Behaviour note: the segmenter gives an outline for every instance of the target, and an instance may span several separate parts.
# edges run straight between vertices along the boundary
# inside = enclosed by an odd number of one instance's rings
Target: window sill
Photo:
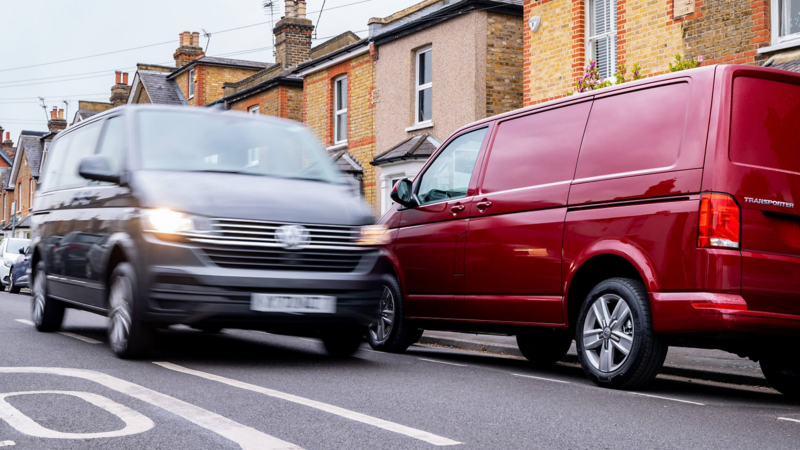
[[[420,122],[412,126],[405,129],[406,132],[410,132],[434,127],[434,124],[432,120],[430,121]]]
[[[796,47],[800,47],[800,38],[799,38],[772,45],[767,47],[763,47],[757,50],[758,54],[762,54],[774,52],[781,50],[794,48]]]
[[[348,147],[348,143],[349,142],[345,141],[336,144],[330,147],[327,147],[326,150],[330,152],[346,149]]]

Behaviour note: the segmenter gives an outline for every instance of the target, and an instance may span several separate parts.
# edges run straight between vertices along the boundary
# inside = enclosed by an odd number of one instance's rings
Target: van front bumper
[[[701,292],[654,292],[649,294],[652,307],[653,326],[656,333],[673,334],[696,333],[719,333],[732,332],[744,334],[800,336],[800,316],[796,315],[749,310],[742,295]]]

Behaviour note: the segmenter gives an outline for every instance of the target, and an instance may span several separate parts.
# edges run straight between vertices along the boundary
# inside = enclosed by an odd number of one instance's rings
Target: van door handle
[[[451,212],[455,215],[465,210],[465,206],[459,203],[451,207]]]
[[[492,202],[486,199],[484,199],[476,204],[477,209],[481,212],[483,212],[487,209],[492,206]]]

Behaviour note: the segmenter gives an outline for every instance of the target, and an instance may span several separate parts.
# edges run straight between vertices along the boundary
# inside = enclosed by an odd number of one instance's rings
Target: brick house
[[[39,177],[39,171],[42,160],[45,143],[52,139],[53,132],[22,131],[18,141],[16,153],[12,168],[3,174],[3,188],[2,209],[3,229],[5,237],[15,237],[28,238],[30,229],[29,218],[31,214],[36,191],[36,184]],[[52,115],[49,123],[59,128],[62,124],[66,126],[63,116],[63,110],[59,110],[62,119],[58,119],[58,112]],[[12,205],[15,201],[16,208],[12,210]],[[12,227],[12,220],[16,220],[16,224]],[[14,235],[10,236],[13,227]]]
[[[341,170],[360,180],[363,197],[378,212],[379,204],[376,191],[375,168],[369,164],[375,156],[374,100],[373,95],[375,89],[374,62],[370,49],[370,41],[358,40],[298,66],[296,74],[303,79],[303,121],[326,147]],[[331,40],[328,45],[339,44],[346,39],[339,37],[339,41]],[[347,32],[344,37],[357,39],[354,33]]]
[[[374,46],[376,90],[375,122],[376,156],[370,163],[378,169],[380,211],[385,212],[392,205],[389,196],[392,187],[399,179],[414,177],[440,142],[461,126],[480,119],[522,107],[523,35],[523,0],[427,0],[384,18],[377,18],[369,20],[370,38]]]
[[[524,44],[525,58],[524,103],[530,105],[564,96],[578,77],[583,75],[586,63],[591,59],[597,60],[602,77],[614,77],[618,63],[629,67],[638,62],[645,76],[667,72],[676,53],[691,58],[702,56],[705,64],[725,63],[746,64],[760,64],[778,67],[800,57],[800,24],[778,13],[782,9],[798,16],[797,6],[790,0],[657,0],[651,1],[613,0],[524,0],[525,21]]]

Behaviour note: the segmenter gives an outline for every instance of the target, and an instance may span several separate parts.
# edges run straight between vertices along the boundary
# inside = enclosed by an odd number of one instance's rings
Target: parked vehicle
[[[766,378],[781,392],[800,398],[800,361],[795,356],[800,328],[800,169],[796,134],[800,127],[800,78],[794,73],[746,66],[713,66],[642,80],[542,104],[483,120],[464,127],[447,140],[415,179],[398,182],[391,197],[399,204],[379,221],[390,228],[390,250],[395,272],[392,282],[385,284],[384,311],[392,311],[392,327],[374,328],[369,341],[375,349],[402,351],[419,336],[419,329],[442,329],[515,334],[522,353],[535,364],[560,361],[575,338],[580,362],[587,376],[601,386],[635,389],[656,377],[670,345],[718,348],[760,361]]]
[[[227,328],[251,328],[295,335],[320,337],[330,354],[343,357],[356,351],[377,311],[379,282],[387,266],[380,253],[386,229],[372,224],[371,214],[307,129],[291,121],[204,109],[143,106],[114,108],[61,133],[53,141],[35,203],[33,234],[33,321],[40,332],[59,329],[66,306],[110,316],[109,339],[112,350],[124,358],[144,355],[150,349],[156,328],[183,323],[208,332]]]
[[[0,255],[2,255],[3,264],[0,268],[0,278],[3,291],[9,284],[10,267],[25,253],[25,249],[29,246],[31,241],[29,239],[9,238],[5,238],[0,243]]]
[[[10,268],[8,288],[9,293],[19,293],[22,288],[29,288],[30,263],[32,254],[30,245],[28,247],[24,249],[24,254],[16,260]]]

